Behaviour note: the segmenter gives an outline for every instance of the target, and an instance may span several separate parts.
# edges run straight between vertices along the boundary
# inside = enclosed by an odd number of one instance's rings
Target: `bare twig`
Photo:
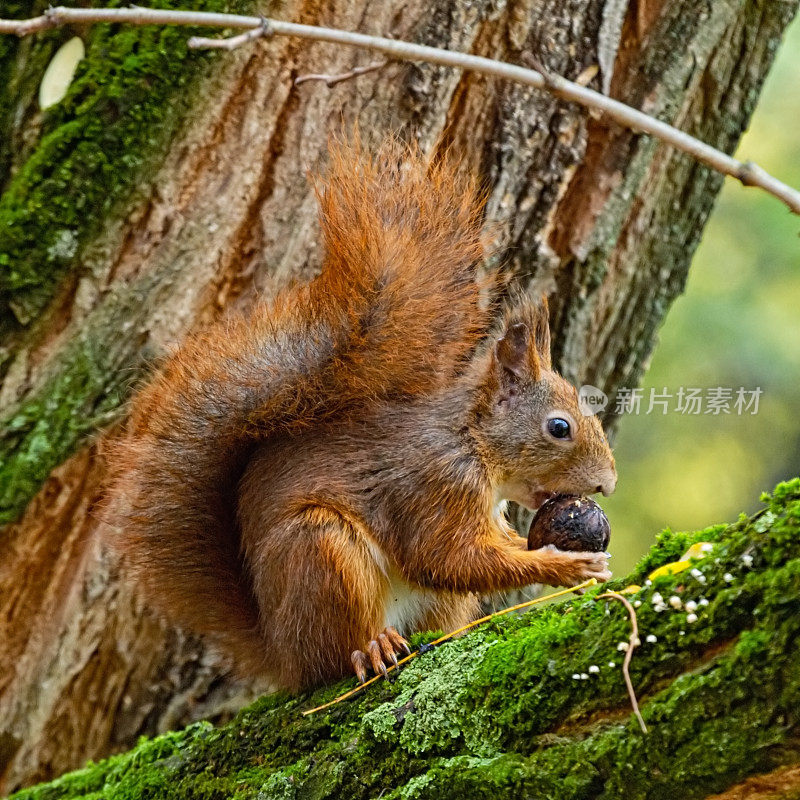
[[[343,81],[381,69],[389,63],[388,58],[362,67],[355,67],[346,72],[333,75],[321,73],[312,73],[299,76],[295,79],[294,84],[296,86],[309,81],[323,81],[330,88]]]
[[[625,606],[629,614],[632,629],[629,641],[629,645],[625,653],[622,668],[623,675],[633,710],[643,733],[647,734],[647,728],[638,706],[638,702],[629,672],[629,668],[634,648],[639,644],[637,615],[633,606],[624,596],[616,592],[609,591],[597,596],[597,600],[605,598],[618,600]]]
[[[261,38],[270,36],[272,32],[270,21],[263,17],[262,23],[258,28],[252,29],[242,34],[231,37],[220,39],[200,37],[191,37],[187,42],[187,46],[191,49],[223,49],[229,51]]]
[[[539,71],[483,57],[387,38],[334,29],[269,19],[271,33],[358,47],[384,54],[390,60],[420,61],[468,70],[513,81],[547,91],[555,96],[604,113],[622,126],[651,135],[687,154],[716,171],[735,178],[747,186],[756,186],[784,202],[795,213],[800,214],[800,192],[780,181],[752,162],[741,162],[694,137],[623,103],[586,87],[552,74],[545,77]],[[219,13],[142,8],[113,8],[101,9],[57,7],[49,9],[41,16],[25,20],[0,19],[0,32],[23,36],[70,23],[106,22],[139,25],[182,25],[226,28],[257,29],[265,23],[262,17]]]
[[[420,649],[401,659],[396,665],[392,665],[387,668],[386,674],[398,669],[424,652],[455,637],[460,634],[496,617],[529,607],[573,592],[578,592],[586,588],[597,584],[597,580],[592,578],[574,587],[560,590],[554,593],[533,599],[485,616],[442,636]],[[303,711],[301,716],[307,716],[335,705],[357,694],[381,678],[384,674],[378,674],[349,691],[322,705]]]

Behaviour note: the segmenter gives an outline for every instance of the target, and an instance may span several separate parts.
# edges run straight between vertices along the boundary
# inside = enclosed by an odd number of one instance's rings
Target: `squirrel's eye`
[[[557,439],[564,439],[569,437],[571,433],[570,424],[564,419],[559,417],[555,417],[547,420],[547,430],[550,435]]]

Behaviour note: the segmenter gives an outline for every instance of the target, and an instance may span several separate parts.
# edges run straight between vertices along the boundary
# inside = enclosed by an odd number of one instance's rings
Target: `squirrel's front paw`
[[[573,562],[575,570],[574,577],[571,583],[564,584],[567,585],[574,585],[595,577],[600,582],[611,580],[612,574],[608,568],[608,555],[604,552],[595,552],[581,551],[568,553]]]
[[[389,626],[382,633],[368,643],[365,650],[355,650],[351,655],[351,660],[355,672],[360,682],[364,683],[367,678],[367,673],[370,668],[377,674],[387,675],[387,664],[391,663],[397,667],[398,661],[396,654],[403,652],[408,656],[411,652],[407,641],[393,627]]]
[[[548,548],[547,566],[553,574],[553,579],[546,581],[552,585],[573,586],[592,578],[604,583],[613,576],[608,568],[608,555],[603,552],[577,551],[562,551]]]

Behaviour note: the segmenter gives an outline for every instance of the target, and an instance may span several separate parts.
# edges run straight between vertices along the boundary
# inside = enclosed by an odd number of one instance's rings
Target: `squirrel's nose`
[[[616,472],[613,470],[609,470],[607,474],[603,476],[602,482],[596,487],[596,492],[601,493],[605,496],[609,496],[614,492],[617,480]]]

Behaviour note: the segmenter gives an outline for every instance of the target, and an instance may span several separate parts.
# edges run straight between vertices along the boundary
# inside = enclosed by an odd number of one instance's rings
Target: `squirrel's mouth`
[[[516,482],[505,484],[499,487],[497,493],[500,498],[513,501],[532,511],[536,511],[542,504],[552,497],[556,496],[558,492],[544,489],[538,484],[531,481],[516,481]]]

